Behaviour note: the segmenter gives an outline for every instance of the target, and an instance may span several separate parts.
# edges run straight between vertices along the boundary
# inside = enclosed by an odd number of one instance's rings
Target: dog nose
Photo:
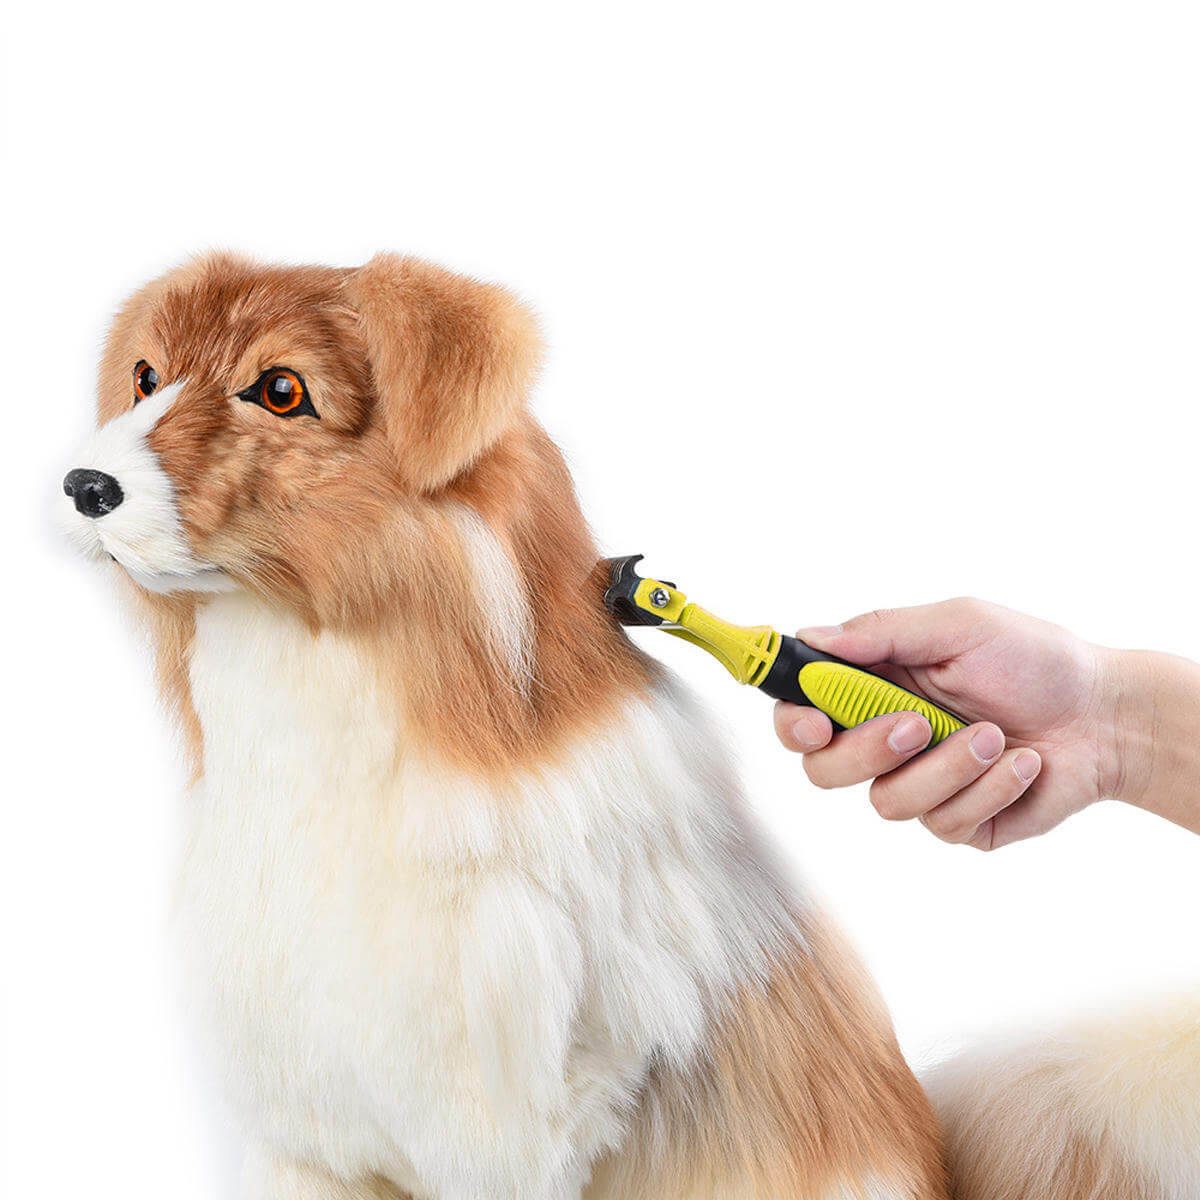
[[[118,481],[112,476],[100,471],[89,469],[73,469],[66,475],[63,484],[64,493],[73,499],[75,507],[79,513],[90,518],[97,518],[111,512],[122,503],[124,496]]]

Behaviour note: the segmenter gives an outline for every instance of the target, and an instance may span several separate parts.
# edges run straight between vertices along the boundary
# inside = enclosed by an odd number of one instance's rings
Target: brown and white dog
[[[577,1200],[947,1200],[939,1129],[867,979],[760,840],[701,713],[604,613],[593,571],[597,557],[559,453],[525,407],[541,351],[533,317],[510,293],[411,258],[381,255],[360,269],[266,267],[223,255],[195,261],[142,288],[116,316],[100,372],[98,432],[65,481],[64,517],[80,547],[124,577],[154,636],[161,687],[182,728],[194,769],[177,925],[194,974],[190,986],[250,1145],[244,1194],[253,1200]]]

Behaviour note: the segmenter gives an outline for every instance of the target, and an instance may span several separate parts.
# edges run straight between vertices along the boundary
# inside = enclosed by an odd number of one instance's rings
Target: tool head
[[[603,565],[608,571],[609,585],[603,595],[604,602],[610,613],[625,625],[637,625],[654,626],[664,624],[664,618],[648,611],[636,603],[635,595],[644,578],[637,573],[635,566],[645,556],[636,554],[603,560]]]
[[[781,645],[781,636],[768,626],[744,627],[732,625],[692,602],[672,582],[639,575],[635,568],[642,555],[632,555],[601,561],[600,570],[607,569],[609,585],[604,594],[604,602],[609,610],[622,624],[655,627],[702,648],[715,657],[741,683],[761,684],[768,673]]]

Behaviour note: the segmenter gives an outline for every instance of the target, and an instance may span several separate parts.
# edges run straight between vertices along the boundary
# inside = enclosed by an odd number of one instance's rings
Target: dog
[[[411,257],[383,254],[358,269],[268,266],[225,254],[199,258],[142,287],[116,315],[100,366],[97,432],[64,480],[63,516],[79,549],[110,567],[152,635],[160,691],[178,723],[192,768],[175,924],[199,1027],[247,1140],[244,1197],[263,1200],[950,1200],[944,1145],[930,1102],[902,1057],[883,1004],[833,926],[760,836],[704,714],[670,677],[631,643],[602,607],[594,546],[560,453],[527,408],[542,351],[534,315],[510,292]]]

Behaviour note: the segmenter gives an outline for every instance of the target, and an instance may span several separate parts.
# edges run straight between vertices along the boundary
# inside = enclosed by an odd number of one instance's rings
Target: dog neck
[[[223,752],[249,754],[256,746],[265,760],[296,739],[349,738],[371,725],[389,742],[389,755],[403,754],[477,775],[500,777],[554,760],[567,747],[606,723],[625,701],[645,695],[655,676],[652,667],[603,613],[597,599],[563,586],[550,571],[536,599],[499,556],[478,518],[465,511],[458,518],[475,576],[459,595],[447,594],[432,611],[396,614],[362,628],[314,627],[301,616],[247,591],[209,597],[139,596],[155,647],[160,690],[180,726],[193,773],[199,775]]]

